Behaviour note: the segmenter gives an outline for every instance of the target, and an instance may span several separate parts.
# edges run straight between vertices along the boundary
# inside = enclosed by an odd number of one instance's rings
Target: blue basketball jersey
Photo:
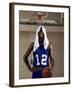
[[[48,53],[49,49],[48,51],[48,47],[46,50],[44,47],[38,47],[38,49],[34,52],[33,53],[34,60],[33,61],[33,66],[41,67],[45,67],[49,66]],[[34,71],[32,74],[32,78],[41,78],[41,70],[37,70],[39,71]]]

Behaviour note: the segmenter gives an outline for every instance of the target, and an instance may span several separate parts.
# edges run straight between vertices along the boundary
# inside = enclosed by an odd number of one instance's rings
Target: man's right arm
[[[28,61],[28,57],[33,49],[33,47],[34,43],[32,42],[31,42],[28,48],[23,57],[24,62],[29,70],[30,72],[31,70],[31,66],[30,66]]]

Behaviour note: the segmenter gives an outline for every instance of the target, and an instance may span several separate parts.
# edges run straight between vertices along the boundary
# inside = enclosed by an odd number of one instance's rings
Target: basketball
[[[52,74],[49,69],[46,68],[42,70],[42,77],[45,78],[53,76],[52,75]]]

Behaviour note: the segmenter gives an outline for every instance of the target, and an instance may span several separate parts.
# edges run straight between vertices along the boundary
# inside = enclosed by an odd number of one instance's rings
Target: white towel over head
[[[35,38],[33,51],[35,52],[39,46],[38,36],[38,32],[39,32],[41,27],[42,27],[42,30],[44,34],[44,48],[47,49],[49,44],[49,42],[46,31],[44,27],[44,26],[40,26],[36,29],[36,33]]]

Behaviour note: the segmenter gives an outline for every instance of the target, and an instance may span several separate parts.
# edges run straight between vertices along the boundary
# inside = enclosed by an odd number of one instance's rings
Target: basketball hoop
[[[38,20],[43,20],[43,18],[45,15],[45,13],[39,12],[36,13],[37,19]]]
[[[37,12],[36,15],[38,20],[43,20],[43,18],[46,14],[47,13]]]
[[[42,24],[45,16],[46,16],[46,13],[44,12],[36,12],[35,11],[34,16],[36,16],[36,21],[38,24]]]

